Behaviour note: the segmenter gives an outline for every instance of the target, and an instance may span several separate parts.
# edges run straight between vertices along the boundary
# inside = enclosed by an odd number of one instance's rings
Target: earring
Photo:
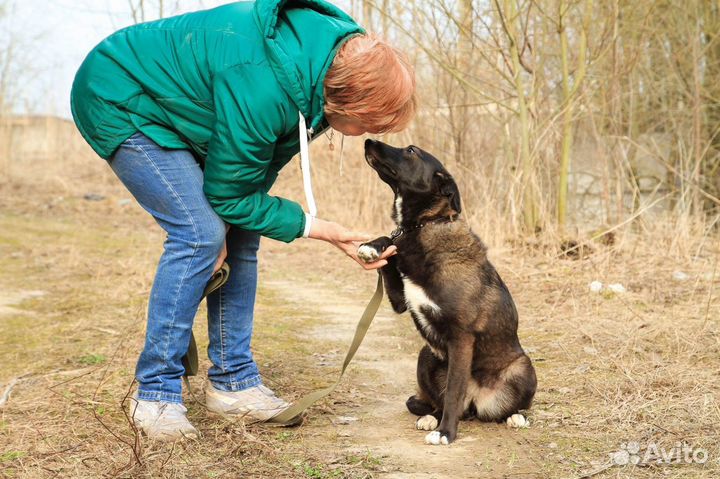
[[[334,136],[334,130],[331,130],[329,138],[329,147],[328,145],[329,151],[333,152],[335,150],[335,146],[333,142]]]

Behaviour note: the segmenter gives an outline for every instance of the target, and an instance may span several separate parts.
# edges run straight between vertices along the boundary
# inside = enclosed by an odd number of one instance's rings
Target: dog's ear
[[[461,203],[459,190],[454,180],[451,175],[439,171],[435,173],[435,179],[438,184],[438,190],[441,195],[448,198],[450,206],[457,214],[461,214]]]

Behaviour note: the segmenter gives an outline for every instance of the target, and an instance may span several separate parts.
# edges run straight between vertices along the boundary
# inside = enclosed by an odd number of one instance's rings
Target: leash
[[[190,342],[186,353],[181,360],[185,370],[184,378],[185,384],[189,387],[188,377],[197,375],[199,367],[197,343],[191,328]],[[230,266],[224,261],[219,270],[213,274],[204,291],[201,300],[220,288],[228,281],[230,273]]]
[[[378,280],[375,292],[365,309],[357,325],[353,339],[347,352],[339,375],[335,383],[325,388],[314,391],[308,394],[296,401],[288,408],[266,422],[276,425],[284,425],[297,424],[298,417],[315,402],[327,396],[333,392],[339,384],[348,366],[362,342],[380,306],[383,296],[383,284],[381,275],[378,271]]]
[[[378,279],[376,289],[365,309],[358,323],[351,343],[347,352],[339,375],[335,383],[325,388],[313,391],[294,402],[286,409],[266,422],[271,425],[280,426],[298,424],[298,419],[314,403],[332,393],[340,382],[363,340],[380,306],[384,293],[382,276],[378,270]],[[197,345],[192,330],[188,351],[182,360],[186,372],[183,378],[190,391],[190,386],[188,377],[196,375],[198,371],[198,358]],[[206,287],[203,294],[204,298],[224,285],[229,278],[230,266],[223,262],[222,268],[215,273]]]

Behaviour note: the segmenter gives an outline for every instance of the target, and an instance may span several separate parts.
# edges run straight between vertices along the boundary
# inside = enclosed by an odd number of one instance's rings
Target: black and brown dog
[[[525,418],[514,416],[520,410],[530,407],[536,388],[536,374],[529,358],[524,352],[517,337],[518,317],[513,300],[506,286],[487,257],[487,248],[462,219],[459,190],[453,178],[436,158],[417,147],[395,148],[377,141],[367,140],[365,144],[365,159],[394,193],[393,218],[398,227],[390,237],[382,237],[362,245],[357,253],[365,262],[375,261],[387,247],[395,243],[398,252],[381,271],[392,308],[399,314],[409,309],[418,330],[427,343],[420,352],[417,365],[418,393],[408,399],[406,404],[410,412],[421,417],[416,422],[416,428],[431,431],[424,440],[430,444],[448,444],[456,438],[459,419],[476,417],[483,421],[502,421],[510,417],[521,426]]]

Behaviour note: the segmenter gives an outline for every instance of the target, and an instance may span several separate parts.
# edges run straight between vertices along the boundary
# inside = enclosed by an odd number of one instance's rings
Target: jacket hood
[[[324,117],[324,102],[323,81],[340,46],[354,34],[361,34],[365,31],[351,17],[335,6],[321,0],[257,0],[254,9],[255,19],[264,39],[264,45],[269,63],[279,82],[288,95],[293,99],[299,110],[308,120],[308,127],[317,130]]]

